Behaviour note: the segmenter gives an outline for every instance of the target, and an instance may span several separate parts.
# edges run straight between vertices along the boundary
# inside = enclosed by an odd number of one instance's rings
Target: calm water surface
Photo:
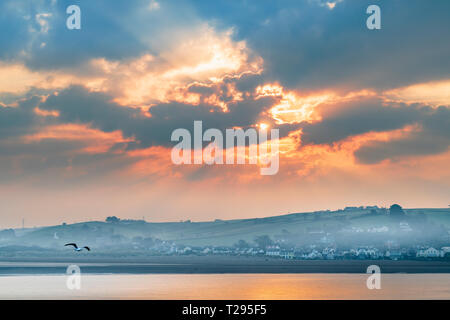
[[[367,275],[363,274],[197,274],[193,275],[179,274],[155,274],[133,275],[124,274],[106,275],[85,274],[81,276],[81,290],[70,290],[66,288],[67,275],[21,275],[0,276],[0,299],[450,299],[450,274],[382,274],[381,290],[369,290],[366,286]]]

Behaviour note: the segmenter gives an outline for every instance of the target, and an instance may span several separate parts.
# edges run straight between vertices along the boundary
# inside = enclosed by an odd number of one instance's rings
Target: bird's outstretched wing
[[[90,248],[86,246],[82,247],[86,249],[89,251],[90,251]]]
[[[77,249],[78,247],[76,243],[68,243],[64,245],[67,246],[72,246]]]

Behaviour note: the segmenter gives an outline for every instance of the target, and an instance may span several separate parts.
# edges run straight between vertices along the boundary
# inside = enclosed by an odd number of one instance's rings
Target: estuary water
[[[366,283],[369,274],[309,274],[85,274],[80,276],[80,289],[72,289],[67,288],[68,275],[0,275],[0,299],[365,299],[450,299],[450,274],[381,274],[381,289],[368,289]]]

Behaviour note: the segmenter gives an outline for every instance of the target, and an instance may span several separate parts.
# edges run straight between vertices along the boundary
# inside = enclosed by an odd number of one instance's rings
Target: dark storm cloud
[[[422,0],[400,1],[377,1],[382,13],[382,30],[371,31],[366,28],[366,8],[374,1],[364,0],[343,0],[330,10],[324,1],[316,0],[304,1],[290,0],[232,1],[222,0],[189,1],[183,0],[160,2],[158,10],[150,10],[150,0],[110,1],[103,0],[89,1],[45,1],[8,0],[0,2],[0,59],[22,61],[33,69],[55,69],[72,68],[94,58],[105,58],[109,60],[123,60],[149,53],[157,56],[160,50],[183,35],[181,30],[206,22],[218,29],[234,29],[235,40],[244,40],[253,51],[249,53],[264,58],[264,78],[266,82],[278,81],[287,88],[358,87],[374,87],[381,88],[398,87],[414,82],[422,82],[447,78],[450,73],[450,42],[444,40],[450,38],[449,1],[437,0],[431,4]],[[65,25],[67,15],[65,11],[69,4],[78,4],[82,9],[82,30],[68,30]],[[38,22],[37,14],[48,14],[52,16],[39,18],[47,23],[47,32]]]
[[[447,105],[435,108],[418,104],[408,105],[400,103],[386,103],[379,99],[371,98],[337,104],[319,106],[318,110],[323,116],[322,121],[311,123],[303,123],[299,125],[302,130],[301,141],[302,145],[327,144],[331,145],[339,142],[347,138],[371,132],[384,132],[403,128],[409,125],[413,125],[417,128],[406,134],[401,138],[393,138],[388,141],[369,141],[353,153],[358,162],[368,164],[377,163],[386,159],[397,159],[404,156],[437,154],[447,151],[450,144],[450,109]]]
[[[372,141],[356,150],[354,154],[356,159],[361,163],[368,164],[372,164],[380,162],[387,159],[391,159],[395,160],[404,156],[417,156],[437,154],[448,151],[450,144],[450,109],[446,107],[439,107],[436,111],[425,113],[421,123],[421,130],[418,132],[414,132],[403,138],[395,139],[388,141]]]
[[[397,139],[387,142],[376,141],[370,142],[355,151],[354,155],[358,162],[365,164],[372,164],[380,162],[387,159],[396,159],[407,156],[420,156],[437,154],[447,151],[450,144],[450,140],[442,137],[435,137],[426,133],[413,133],[409,137],[401,139]]]
[[[162,145],[167,146],[174,144],[170,141],[171,133],[178,128],[185,128],[191,131],[195,120],[203,120],[203,129],[216,128],[223,130],[237,126],[244,128],[255,124],[261,114],[273,105],[275,99],[270,97],[233,103],[229,104],[229,112],[223,112],[218,106],[204,105],[191,105],[174,102],[155,105],[150,110],[151,117],[145,117],[139,110],[121,106],[111,101],[111,97],[101,93],[89,92],[81,86],[73,86],[60,92],[56,95],[49,96],[46,101],[38,106],[44,110],[56,110],[60,113],[59,120],[64,123],[79,123],[88,124],[95,128],[108,132],[119,130],[127,137],[133,137],[138,142],[134,147],[145,147]]]
[[[299,1],[295,0],[277,1],[266,0],[258,1],[234,1],[218,0],[195,2],[200,14],[222,28],[235,27],[237,40],[246,40],[248,45],[264,59],[265,73],[267,79],[280,81],[284,86],[297,88],[344,87],[370,87],[385,88],[405,85],[409,83],[448,78],[450,71],[450,42],[442,39],[450,39],[450,20],[447,15],[450,10],[450,2],[445,0],[429,2],[419,0],[405,1],[387,1],[345,0],[336,4],[332,11],[325,5],[325,1]],[[366,9],[371,4],[378,4],[381,9],[382,30],[373,31],[366,29]]]
[[[206,94],[210,94],[214,93],[214,88],[211,88],[210,86],[199,84],[195,84],[190,86],[189,85],[188,91],[193,93]]]
[[[424,112],[418,107],[413,107],[402,104],[398,104],[383,106],[381,99],[365,99],[355,101],[350,103],[346,102],[330,105],[318,106],[318,112],[321,113],[321,109],[332,109],[329,111],[325,110],[323,114],[323,120],[319,122],[300,124],[303,130],[302,139],[302,144],[331,144],[342,140],[348,137],[370,132],[379,132],[392,130],[401,128],[408,124],[412,124],[421,120]]]
[[[233,82],[236,86],[237,91],[246,92],[253,93],[257,87],[264,84],[265,80],[262,76],[253,74],[254,73],[247,73],[242,75],[238,78],[226,78],[224,79],[224,83]]]
[[[0,2],[0,30],[2,30],[0,38],[0,60],[24,62],[30,69],[57,69],[72,68],[94,58],[105,58],[111,60],[120,60],[139,56],[145,53],[157,53],[151,44],[151,39],[161,35],[162,30],[171,27],[188,25],[186,20],[192,21],[188,12],[181,7],[177,10],[172,10],[169,5],[164,6],[156,13],[149,9],[150,1],[144,0],[111,1],[103,0],[90,1],[70,0],[50,1],[4,0]],[[78,5],[81,9],[81,30],[69,30],[66,26],[66,19],[70,16],[66,12],[68,5]],[[38,21],[45,22],[45,28]]]
[[[57,69],[72,68],[93,58],[102,57],[113,61],[132,58],[147,53],[156,54],[166,42],[175,41],[161,31],[168,29],[180,30],[200,19],[209,23],[217,29],[228,29],[233,26],[235,40],[245,40],[255,55],[263,56],[265,72],[260,76],[243,75],[238,79],[225,77],[223,83],[214,88],[193,84],[188,91],[206,95],[217,92],[222,102],[228,102],[229,112],[224,112],[216,106],[201,104],[197,106],[174,102],[157,104],[150,109],[151,117],[145,117],[140,110],[124,107],[112,102],[112,97],[74,86],[49,96],[43,104],[31,91],[13,107],[0,107],[0,140],[35,132],[49,124],[78,123],[86,124],[106,132],[120,130],[125,136],[134,138],[135,142],[129,143],[128,148],[144,148],[150,146],[171,146],[170,135],[175,128],[192,129],[194,120],[203,120],[204,129],[211,128],[225,129],[237,126],[245,128],[267,118],[265,113],[278,99],[269,97],[256,100],[251,97],[241,102],[231,102],[231,94],[225,84],[233,82],[237,90],[252,93],[258,85],[277,81],[289,89],[343,87],[353,89],[360,87],[390,88],[412,83],[448,78],[450,71],[450,36],[449,1],[435,1],[431,4],[415,0],[405,2],[377,1],[382,10],[382,30],[370,31],[365,27],[365,8],[374,1],[343,0],[332,11],[321,1],[268,1],[183,1],[161,2],[158,14],[147,9],[150,1],[57,1],[53,7],[50,1],[7,1],[0,2],[0,60],[23,62],[32,69]],[[287,124],[279,126],[281,138],[301,127],[303,144],[332,144],[360,134],[393,130],[416,124],[422,128],[420,132],[411,133],[408,137],[384,142],[369,142],[354,153],[357,160],[363,163],[374,163],[385,159],[411,155],[434,154],[448,150],[449,118],[448,107],[434,109],[417,105],[390,104],[384,106],[378,99],[363,99],[355,102],[336,105],[331,110],[322,105],[323,120],[315,123]],[[4,145],[3,154],[35,153],[39,157],[82,147],[78,143],[62,145],[58,142],[49,140],[33,146],[29,145],[18,146]],[[70,4],[79,4],[82,8],[82,30],[71,31],[65,27],[65,9]],[[59,111],[59,118],[37,116],[32,110],[37,106],[42,109]],[[48,24],[48,30],[43,30],[37,19],[37,14],[51,13],[43,18]],[[2,104],[9,104],[16,97],[6,96]],[[122,142],[111,149],[124,148]],[[58,155],[59,163],[63,163],[64,155]]]
[[[140,110],[121,106],[111,101],[111,97],[103,93],[91,92],[80,86],[73,86],[49,97],[43,103],[36,97],[21,101],[18,108],[0,108],[0,121],[10,126],[3,131],[11,136],[24,134],[23,129],[15,132],[13,128],[15,122],[18,128],[30,128],[29,131],[49,122],[85,124],[105,132],[121,131],[125,137],[135,139],[125,146],[123,142],[111,148],[124,148],[133,149],[154,146],[171,146],[170,136],[174,129],[185,128],[192,131],[194,120],[203,120],[203,130],[214,128],[224,131],[228,128],[237,127],[248,128],[263,119],[263,115],[277,100],[271,97],[230,103],[228,113],[213,105],[191,105],[174,102],[155,105],[150,110],[151,117],[146,117]],[[277,126],[280,130],[280,137],[284,137],[296,130],[302,128],[301,145],[326,144],[338,143],[346,138],[370,132],[381,132],[404,128],[408,125],[416,125],[422,128],[420,132],[411,133],[407,138],[388,142],[371,142],[356,151],[355,156],[360,162],[367,163],[377,162],[383,159],[413,154],[431,154],[446,151],[450,139],[449,128],[450,115],[448,107],[433,108],[421,105],[408,105],[400,103],[387,103],[375,98],[366,98],[348,102],[334,104],[324,104],[316,108],[323,119],[315,123],[286,124]],[[59,112],[59,117],[55,119],[51,117],[36,117],[32,111],[35,106],[48,111],[55,110]],[[72,146],[64,146],[50,142],[40,145],[48,154],[57,153],[58,149],[64,151]],[[5,148],[9,152],[17,153],[23,147]],[[26,152],[37,151],[40,147],[31,148],[24,145]]]
[[[18,101],[17,106],[12,106],[0,107],[0,139],[3,139],[20,135],[31,132],[37,124],[37,118],[33,111],[34,107],[38,104],[40,99],[35,96],[31,98]]]
[[[75,183],[85,183],[106,175],[120,168],[126,167],[142,159],[138,157],[130,157],[122,153],[117,154],[109,152],[97,154],[73,152],[87,145],[86,142],[46,139],[41,141],[30,144],[22,144],[14,146],[0,142],[0,148],[5,151],[0,153],[0,181],[4,183],[10,180],[26,179],[32,183],[37,183],[39,187],[48,182],[51,183],[59,182],[59,186],[64,188]],[[31,178],[37,174],[40,178],[34,182]],[[70,184],[66,183],[70,180]]]
[[[126,130],[132,126],[132,119],[139,115],[139,111],[135,109],[125,108],[109,101],[113,98],[101,93],[92,93],[80,86],[75,86],[62,90],[57,94],[53,94],[48,97],[44,103],[40,104],[40,108],[44,110],[56,110],[60,112],[59,119],[62,123],[77,123],[88,124],[92,123],[94,127],[102,130],[108,132],[119,130],[120,127]]]

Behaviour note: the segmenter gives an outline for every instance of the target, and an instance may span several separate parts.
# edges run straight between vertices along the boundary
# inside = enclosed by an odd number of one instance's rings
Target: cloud
[[[31,98],[18,101],[16,106],[0,106],[0,139],[4,139],[32,132],[37,125],[37,118],[32,109],[40,102],[40,98],[35,96]]]
[[[157,55],[145,54],[137,58],[118,61],[103,59],[92,59],[86,69],[97,70],[93,80],[86,86],[92,89],[103,91],[115,96],[115,100],[123,105],[138,105],[172,101],[185,102],[195,102],[198,96],[188,93],[200,93],[185,89],[189,86],[208,87],[220,85],[228,78],[239,77],[244,74],[258,74],[262,69],[262,60],[251,52],[246,46],[245,42],[234,42],[231,38],[232,34],[231,30],[219,33],[206,24],[192,29],[191,33],[168,48],[161,51]]]
[[[71,68],[96,58],[103,58],[113,60],[121,60],[140,56],[146,52],[158,51],[163,41],[157,42],[165,37],[171,41],[178,41],[177,37],[170,37],[170,31],[180,27],[190,28],[197,25],[199,21],[194,21],[194,17],[179,4],[179,10],[172,10],[170,5],[160,5],[157,11],[157,2],[150,2],[146,0],[130,0],[124,3],[101,0],[96,2],[90,2],[75,0],[70,3],[80,5],[82,16],[81,30],[67,30],[66,25],[66,9],[69,4],[65,1],[35,1],[31,2],[24,0],[4,0],[0,5],[0,28],[4,31],[0,40],[1,48],[0,59],[16,62],[23,62],[30,68],[35,70]],[[141,10],[145,7],[156,10]]]
[[[84,20],[82,29],[75,31],[65,28],[65,3],[37,1],[29,7],[25,1],[6,0],[0,6],[1,18],[0,27],[5,31],[0,43],[1,48],[0,59],[22,63],[34,70],[81,69],[92,61],[103,60],[111,64],[119,63],[120,69],[113,69],[118,76],[103,84],[111,89],[117,90],[119,75],[128,80],[129,91],[123,98],[134,98],[138,101],[150,97],[145,95],[146,86],[151,84],[152,77],[139,77],[134,85],[125,74],[127,63],[151,55],[156,61],[182,65],[187,59],[198,58],[207,64],[208,60],[203,58],[206,51],[197,51],[201,42],[207,47],[213,47],[208,39],[215,36],[224,44],[223,33],[234,31],[229,35],[230,43],[215,51],[229,54],[227,50],[244,42],[246,51],[264,59],[264,83],[278,83],[287,89],[317,89],[328,87],[350,90],[366,88],[389,89],[421,82],[436,81],[448,78],[450,64],[447,58],[450,54],[450,44],[439,39],[449,33],[450,23],[445,13],[450,9],[450,4],[443,1],[425,9],[423,1],[417,0],[409,1],[405,11],[403,5],[394,2],[382,1],[382,30],[370,31],[365,27],[366,9],[371,1],[284,1],[280,3],[270,1],[246,2],[212,1],[176,1],[163,3],[146,0],[130,0],[126,5],[112,1],[80,2]],[[189,61],[183,68],[172,68],[171,75],[181,71],[186,74],[197,71]],[[235,55],[232,59],[216,61],[227,67],[229,61],[237,62]],[[216,34],[204,29],[208,25]],[[247,62],[254,59],[250,55]]]
[[[26,64],[30,69],[49,70],[75,68],[95,59],[124,62],[149,54],[158,58],[161,52],[168,52],[194,34],[201,40],[203,25],[209,25],[219,33],[233,30],[232,40],[236,42],[245,41],[247,48],[262,58],[265,64],[265,83],[278,82],[288,89],[317,89],[325,86],[344,89],[369,88],[388,89],[393,86],[405,86],[412,83],[434,81],[448,78],[450,64],[447,58],[450,54],[450,43],[440,40],[450,33],[450,23],[446,14],[450,8],[450,3],[442,0],[430,7],[420,0],[409,1],[406,11],[403,4],[389,1],[379,2],[382,9],[382,30],[370,31],[365,27],[366,9],[371,1],[284,1],[279,3],[265,0],[255,3],[244,1],[186,1],[160,2],[145,0],[129,0],[126,4],[101,0],[94,2],[74,1],[82,7],[83,25],[81,30],[74,31],[65,29],[65,2],[34,1],[30,6],[26,0],[19,1],[5,0],[0,6],[0,27],[4,32],[0,44],[0,59]],[[187,46],[184,51],[189,56],[196,56],[195,48]]]
[[[377,97],[362,98],[336,103],[326,102],[318,106],[315,110],[322,119],[314,122],[306,122],[299,124],[300,132],[300,148],[310,145],[338,145],[345,141],[364,136],[370,133],[380,133],[382,138],[366,139],[355,145],[354,156],[359,163],[366,164],[374,164],[387,159],[395,160],[409,156],[422,156],[447,152],[450,142],[450,108],[446,106],[434,107],[421,104],[409,104],[387,101]],[[399,130],[403,130],[401,135],[394,133]]]
[[[302,144],[332,144],[350,137],[370,132],[380,132],[394,130],[416,122],[421,121],[421,116],[424,112],[418,107],[411,107],[404,104],[392,104],[384,105],[383,101],[379,98],[365,98],[347,102],[349,101],[328,104],[324,103],[316,108],[316,112],[320,114],[323,120],[312,123],[304,123],[299,126],[303,129],[301,138]]]
[[[250,127],[262,122],[279,127],[282,139],[292,135],[301,141],[300,149],[318,157],[317,150],[327,150],[372,133],[385,134],[388,138],[359,141],[351,151],[358,162],[368,164],[410,155],[423,155],[444,152],[448,148],[446,107],[437,108],[447,102],[450,45],[444,41],[436,41],[434,30],[449,31],[448,19],[444,19],[447,4],[440,3],[425,11],[421,2],[411,1],[408,5],[408,19],[424,20],[424,24],[405,24],[405,13],[399,5],[390,2],[382,3],[383,27],[379,32],[370,32],[364,27],[366,2],[342,1],[286,1],[282,3],[264,0],[260,3],[220,1],[208,2],[162,2],[134,0],[126,4],[103,1],[81,3],[83,20],[81,31],[70,31],[65,28],[65,3],[38,1],[28,7],[24,1],[5,1],[0,4],[1,26],[7,31],[0,41],[3,49],[0,53],[0,137],[7,153],[17,156],[21,153],[41,157],[46,153],[59,159],[86,156],[124,157],[154,148],[171,147],[170,134],[176,128],[192,129],[193,120],[203,120],[204,128]],[[399,137],[391,133],[411,126],[418,128]],[[80,128],[84,135],[73,138],[70,128]],[[286,154],[295,160],[292,144]]]
[[[434,106],[446,105],[450,105],[450,80],[446,79],[447,80],[433,82],[412,84],[412,85],[406,87],[396,88],[383,92],[383,96],[387,99],[400,102],[409,103],[422,103]]]
[[[137,108],[125,107],[113,101],[113,97],[101,92],[93,92],[81,86],[72,86],[44,97],[35,96],[20,101],[16,107],[1,107],[0,117],[12,127],[15,122],[21,130],[14,131],[5,127],[4,139],[9,137],[10,143],[4,145],[4,151],[10,155],[29,154],[43,155],[39,150],[56,159],[65,156],[69,158],[81,154],[109,154],[113,159],[117,153],[125,155],[134,151],[155,147],[171,147],[170,134],[177,128],[191,129],[195,120],[203,120],[203,129],[216,128],[223,130],[234,127],[247,128],[266,120],[274,124],[267,116],[274,106],[279,105],[283,98],[266,90],[266,95],[261,95],[262,91],[255,88],[254,93],[242,100],[229,102],[227,111],[214,104],[200,103],[195,105],[177,102],[161,103],[154,105],[147,111]],[[377,97],[361,95],[351,95],[352,98],[334,98],[318,104],[314,109],[316,120],[279,124],[281,139],[293,134],[301,140],[300,151],[309,146],[329,145],[333,146],[370,133],[383,133],[386,138],[366,139],[355,145],[353,150],[355,158],[359,163],[368,164],[376,163],[386,159],[397,159],[404,156],[434,154],[447,151],[449,140],[448,128],[450,116],[448,107],[435,108],[417,104],[409,105],[401,103],[388,102]],[[195,83],[191,89],[199,94],[208,96],[217,91],[223,84],[207,87]],[[282,154],[293,155],[291,145],[296,139],[289,141]],[[406,130],[401,136],[390,133],[396,130],[402,130],[411,125],[415,130]],[[74,135],[74,131],[81,129],[84,134]],[[307,152],[315,155],[314,148]],[[68,141],[63,148],[62,141]],[[17,144],[13,149],[11,143]]]
[[[268,109],[276,100],[270,97],[256,100],[237,101],[229,104],[229,111],[225,112],[219,107],[206,104],[192,105],[175,102],[157,104],[151,107],[147,116],[139,109],[124,107],[112,101],[112,97],[102,93],[90,92],[81,86],[73,86],[49,97],[42,103],[38,105],[40,109],[49,111],[53,110],[59,113],[58,120],[64,123],[74,123],[89,124],[94,128],[107,132],[119,130],[127,137],[133,137],[137,140],[135,147],[144,148],[151,146],[167,146],[172,145],[170,138],[172,131],[178,128],[186,128],[190,129],[193,125],[194,120],[203,120],[204,130],[211,128],[225,129],[235,127],[247,127],[256,124],[262,112]]]
[[[90,78],[56,70],[54,71],[41,71],[39,72],[31,70],[24,65],[19,63],[9,64],[0,62],[0,101],[7,99],[6,95],[11,95],[16,97],[16,99],[32,93],[45,93],[54,92],[55,90],[65,88],[71,84],[80,83],[89,83]]]
[[[210,3],[196,2],[199,13],[206,19],[217,21],[217,25],[227,28],[233,26],[236,31],[236,38],[247,42],[248,46],[264,59],[266,80],[272,82],[277,81],[286,88],[316,89],[323,87],[338,87],[344,90],[360,88],[373,88],[384,89],[394,86],[402,86],[416,82],[426,82],[432,80],[447,79],[450,71],[450,43],[439,40],[450,35],[450,21],[446,14],[450,9],[450,2],[440,1],[430,6],[419,0],[410,1],[406,4],[389,1],[381,1],[382,26],[381,30],[371,31],[366,28],[365,21],[367,17],[366,9],[373,1],[342,1],[330,10],[325,1],[286,1],[232,2],[224,0],[218,0]]]
[[[387,159],[396,160],[410,156],[419,156],[432,155],[447,152],[450,146],[450,109],[447,107],[440,107],[436,110],[424,109],[420,123],[420,129],[412,132],[401,138],[397,138],[387,141],[370,141],[366,144],[362,146],[354,152],[355,157],[360,163],[369,164],[375,164]]]

